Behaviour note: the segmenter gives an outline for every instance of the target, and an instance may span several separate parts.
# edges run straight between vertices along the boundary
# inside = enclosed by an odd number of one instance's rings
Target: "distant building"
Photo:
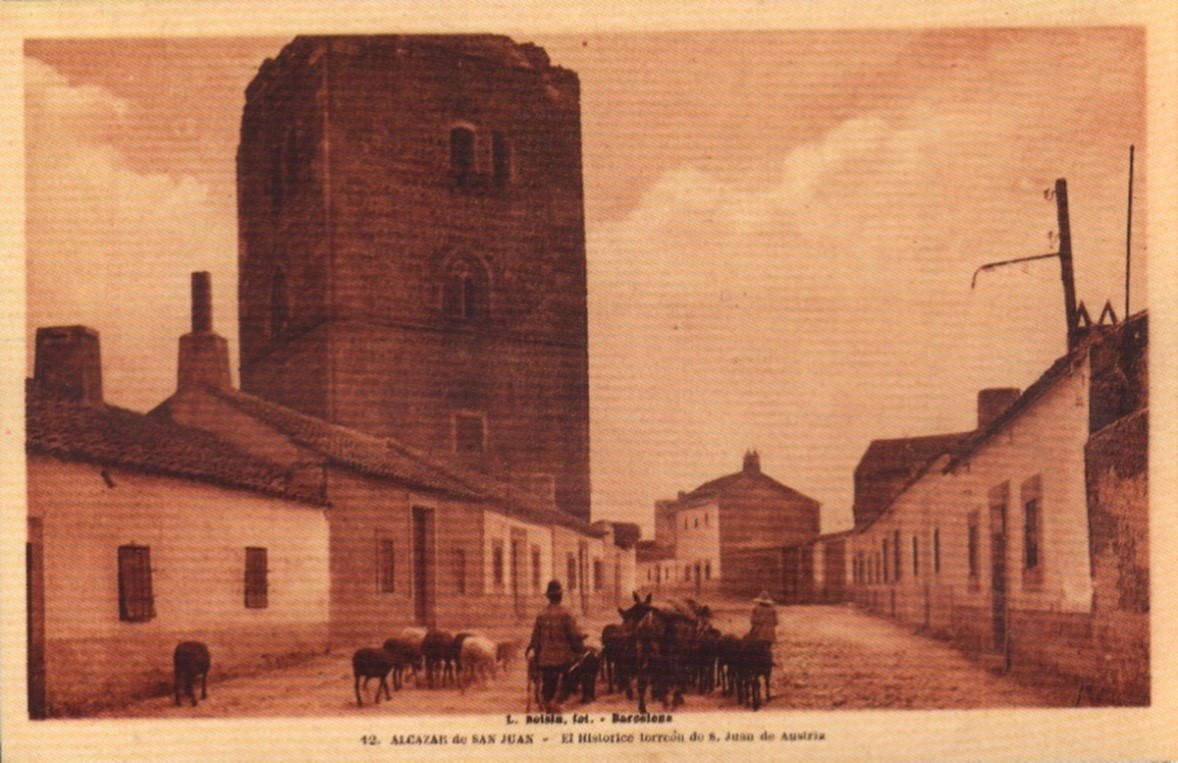
[[[765,589],[780,597],[790,584],[781,546],[810,541],[818,537],[820,503],[762,473],[758,452],[746,452],[741,471],[706,482],[689,493],[681,493],[677,499],[655,502],[655,537],[652,544],[638,544],[639,584],[646,589],[701,592],[708,591],[740,596],[753,595]]]
[[[856,527],[848,544],[853,599],[867,608],[946,637],[1002,667],[1058,674],[1073,679],[1085,701],[1103,704],[1149,704],[1148,419],[1148,319],[1143,312],[1116,326],[1094,326],[1075,350],[1060,358],[1021,396],[1004,389],[979,396],[979,428],[970,434],[924,439],[944,445],[913,456],[914,451],[888,445],[889,458],[873,443],[856,473]]]
[[[316,488],[292,482],[286,469],[207,433],[104,404],[102,394],[99,336],[88,328],[73,326],[38,330],[34,377],[29,383],[26,402],[28,555],[29,710],[33,717],[82,714],[99,707],[171,690],[171,651],[180,640],[197,639],[209,644],[213,658],[211,679],[255,671],[325,651],[328,644],[329,563],[326,503]]]

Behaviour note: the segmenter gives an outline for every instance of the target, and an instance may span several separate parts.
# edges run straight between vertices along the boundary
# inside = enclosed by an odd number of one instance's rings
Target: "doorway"
[[[412,519],[413,559],[413,583],[414,617],[416,624],[432,628],[436,626],[436,613],[434,579],[434,509],[414,507]]]

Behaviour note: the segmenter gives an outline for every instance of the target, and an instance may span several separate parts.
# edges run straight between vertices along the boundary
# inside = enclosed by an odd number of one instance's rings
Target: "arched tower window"
[[[478,261],[464,256],[454,261],[448,268],[443,286],[443,309],[448,316],[468,321],[483,321],[489,316],[489,281],[486,270]]]
[[[271,288],[270,319],[270,336],[277,336],[286,330],[289,320],[287,286],[284,273],[280,268],[273,273]]]
[[[471,180],[475,171],[475,133],[470,127],[458,126],[451,129],[450,136],[450,160],[451,174],[458,183],[465,184]]]

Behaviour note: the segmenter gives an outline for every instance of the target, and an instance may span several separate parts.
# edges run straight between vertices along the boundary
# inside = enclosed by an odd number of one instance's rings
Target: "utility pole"
[[[1060,178],[1055,181],[1055,192],[1060,242],[1059,253],[1063,285],[1067,326],[1067,347],[1069,352],[1073,351],[1078,344],[1075,289],[1074,282],[1066,179]]]

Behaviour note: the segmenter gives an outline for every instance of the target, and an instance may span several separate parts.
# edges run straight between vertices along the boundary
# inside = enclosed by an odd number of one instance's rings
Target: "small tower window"
[[[475,169],[475,134],[471,128],[458,126],[452,129],[450,133],[450,165],[452,177],[460,184],[465,185],[472,179]]]
[[[456,451],[462,453],[485,453],[485,420],[481,415],[468,413],[459,413],[454,416],[455,446]]]
[[[485,268],[478,262],[467,257],[462,257],[450,265],[443,286],[443,308],[447,315],[467,321],[485,320],[489,312],[489,282]]]

